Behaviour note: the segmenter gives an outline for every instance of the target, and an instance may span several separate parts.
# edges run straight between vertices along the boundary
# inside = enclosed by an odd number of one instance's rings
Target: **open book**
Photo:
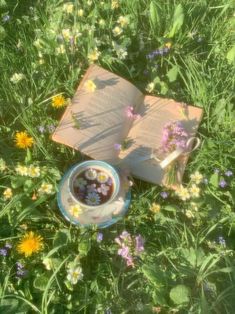
[[[195,135],[202,116],[202,109],[192,106],[187,106],[187,117],[183,116],[179,108],[180,104],[173,100],[152,96],[145,95],[141,92],[132,84],[119,76],[104,69],[96,65],[91,65],[85,74],[73,98],[71,103],[67,108],[61,120],[52,137],[53,140],[71,147],[94,159],[107,161],[112,164],[118,164],[129,169],[132,175],[142,179],[146,181],[158,184],[164,184],[164,171],[155,159],[150,159],[143,161],[143,156],[150,156],[153,151],[157,152],[161,145],[162,132],[163,128],[167,122],[176,121],[181,121],[186,130],[191,136]],[[183,173],[188,159],[188,154],[181,158],[178,180],[182,180]],[[126,109],[128,106],[132,106],[135,113],[140,115],[138,119],[131,119],[126,116]],[[122,143],[127,138],[130,140],[127,149],[120,151],[115,150],[115,144]],[[94,91],[88,91],[86,87],[86,82],[91,79],[97,87]]]

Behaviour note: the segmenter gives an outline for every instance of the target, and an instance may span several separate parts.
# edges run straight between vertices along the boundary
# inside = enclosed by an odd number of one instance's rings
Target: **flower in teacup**
[[[110,187],[104,184],[100,184],[102,185],[98,188],[97,189],[98,192],[106,196],[107,195],[109,190],[110,190]]]
[[[95,180],[97,176],[97,171],[94,169],[91,168],[89,169],[85,172],[85,177],[89,180]]]
[[[82,209],[80,205],[78,204],[74,204],[76,205],[71,205],[69,209],[69,213],[76,218],[78,218],[82,212]]]
[[[89,205],[96,206],[94,205],[99,205],[100,203],[100,196],[95,192],[91,192],[87,194],[86,199],[86,203]]]
[[[98,173],[97,177],[97,181],[100,183],[106,183],[109,178],[109,177],[105,172],[101,172],[99,173]]]
[[[87,182],[84,178],[80,177],[81,178],[77,178],[74,183],[74,186],[80,188],[82,190],[84,190],[86,185],[87,185]]]
[[[90,185],[87,185],[87,191],[90,192],[96,192],[97,188],[96,190],[96,184],[94,183]]]

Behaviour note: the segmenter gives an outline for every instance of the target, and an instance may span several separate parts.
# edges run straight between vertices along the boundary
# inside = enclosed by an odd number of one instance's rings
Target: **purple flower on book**
[[[102,241],[103,239],[103,233],[99,232],[97,234],[97,241],[98,243]]]
[[[134,111],[134,110],[133,106],[127,106],[125,110],[125,114],[127,118],[136,120],[140,118],[140,115],[139,114],[135,114]]]
[[[228,185],[226,181],[223,179],[222,178],[219,182],[219,186],[222,188],[224,188]]]
[[[47,126],[49,132],[52,133],[54,132],[56,127],[54,127],[56,126],[52,124]]]
[[[115,143],[114,145],[114,149],[118,151],[120,151],[122,147],[122,145],[118,143]]]
[[[168,153],[173,151],[176,149],[185,149],[188,137],[188,134],[184,128],[181,122],[177,121],[169,123],[168,123],[164,126],[162,136],[161,146],[163,151],[164,152]]]

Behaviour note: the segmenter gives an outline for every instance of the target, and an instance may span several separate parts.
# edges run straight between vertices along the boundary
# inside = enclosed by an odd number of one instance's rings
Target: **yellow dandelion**
[[[196,184],[192,184],[191,188],[189,190],[191,194],[192,197],[199,197],[200,189]]]
[[[69,213],[76,218],[78,218],[82,212],[83,211],[79,204],[74,204],[76,205],[71,205],[69,209]]]
[[[200,171],[196,171],[196,172],[190,175],[191,180],[197,184],[198,184],[202,181],[203,177],[204,176],[200,173],[198,172]]]
[[[55,108],[60,108],[66,105],[67,103],[65,98],[63,97],[65,96],[59,95],[55,95],[57,96],[53,96],[52,99],[52,106]]]
[[[96,84],[91,80],[87,80],[84,85],[85,88],[87,92],[94,92],[96,89]]]
[[[43,249],[43,239],[40,235],[36,235],[34,232],[30,231],[24,235],[17,246],[17,250],[20,254],[24,254],[26,258],[27,257],[31,256],[33,253],[37,253]]]
[[[23,149],[29,148],[33,145],[34,141],[33,138],[28,135],[26,131],[22,132],[16,132],[15,138],[15,142],[17,147]]]
[[[12,198],[13,192],[12,194],[12,189],[10,188],[8,188],[4,190],[3,195],[5,200]]]
[[[159,213],[161,209],[161,206],[159,204],[155,203],[153,203],[150,208],[150,212],[151,211],[154,213]]]
[[[171,42],[167,42],[166,44],[165,42],[165,47],[169,49],[172,47],[172,43]]]

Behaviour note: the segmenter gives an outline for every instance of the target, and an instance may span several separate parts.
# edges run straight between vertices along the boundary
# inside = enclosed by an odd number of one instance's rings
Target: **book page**
[[[165,158],[161,151],[161,146],[162,132],[165,125],[170,122],[176,121],[180,121],[190,136],[195,136],[199,124],[202,116],[202,109],[191,106],[187,106],[187,116],[183,115],[181,109],[182,104],[173,100],[150,96],[145,96],[143,105],[139,108],[139,113],[141,117],[139,120],[135,121],[128,135],[131,140],[131,145],[125,150],[120,153],[121,164],[128,166],[130,168],[133,175],[145,180],[153,183],[162,184],[164,177],[164,172],[159,165],[160,161]],[[159,158],[159,162],[153,159],[144,161],[140,161],[153,152]],[[185,165],[189,156],[185,156],[180,169],[181,180],[183,174]]]
[[[133,120],[126,117],[125,110],[127,106],[132,106],[137,110],[138,106],[143,102],[144,96],[136,87],[129,82],[115,74],[95,65],[90,66],[78,88],[72,101],[66,110],[59,124],[52,137],[56,141],[72,147],[95,159],[104,160],[117,159],[118,153],[114,148],[114,143],[121,143],[128,133],[131,127]],[[87,80],[91,80],[96,86],[95,91],[90,91],[86,86]]]

